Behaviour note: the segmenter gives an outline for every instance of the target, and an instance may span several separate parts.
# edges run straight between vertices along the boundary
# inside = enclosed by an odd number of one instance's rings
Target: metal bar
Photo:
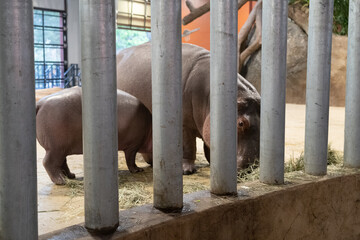
[[[151,2],[151,10],[153,13],[152,24],[152,94],[153,134],[153,159],[154,199],[154,207],[161,209],[168,210],[181,209],[183,205],[182,166],[183,145],[182,142],[182,107],[181,54],[181,1],[175,0],[159,0]]]
[[[261,91],[262,97],[261,101],[260,146],[260,181],[270,184],[284,184],[284,156],[285,134],[285,103],[286,81],[286,67],[287,45],[287,36],[288,0],[268,0],[263,2],[263,6],[262,35],[263,39],[262,43],[261,84]]]
[[[350,0],[349,5],[349,19],[348,42],[347,72],[346,96],[345,117],[345,129],[344,152],[344,165],[348,167],[360,167],[360,113],[359,109],[360,97],[360,83],[359,79],[360,73],[360,28],[359,30],[360,22],[360,0]]]
[[[21,239],[38,239],[37,205],[37,184],[36,161],[35,100],[34,55],[32,0],[2,0],[0,4],[0,47],[0,59],[2,59],[0,66],[0,239],[14,240]]]
[[[44,19],[45,17],[44,10],[42,10],[42,27],[43,43],[43,48],[42,46],[43,52],[44,68],[44,87],[45,89],[47,84],[46,73],[46,66],[45,68],[46,64],[44,63],[46,63],[45,46],[45,26]]]
[[[332,33],[333,12],[334,0],[319,0],[315,1],[310,1],[308,47],[307,81],[306,86],[306,113],[305,136],[305,149],[304,153],[305,167],[305,172],[312,175],[326,175],[327,169],[328,124],[329,114],[329,97],[330,81],[331,59]]]
[[[85,199],[85,227],[92,230],[103,232],[111,231],[115,230],[119,223],[118,200],[118,176],[117,111],[115,39],[115,8],[114,0],[81,0],[81,35],[83,78],[83,121],[84,177]]]
[[[237,194],[237,166],[236,162],[237,134],[236,122],[237,118],[237,1],[221,0],[211,0],[210,19],[210,43],[211,47],[210,72],[210,128],[211,174],[210,189],[212,193],[220,195]]]

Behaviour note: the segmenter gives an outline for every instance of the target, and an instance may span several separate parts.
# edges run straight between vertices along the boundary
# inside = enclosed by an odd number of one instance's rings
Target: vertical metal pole
[[[327,171],[327,157],[328,135],[329,101],[330,80],[331,60],[332,32],[333,12],[334,0],[319,0],[310,2],[308,45],[307,83],[306,84],[306,109],[305,144],[304,158],[305,160],[305,172],[312,175],[325,175]]]
[[[211,192],[219,195],[236,194],[237,190],[237,166],[236,162],[237,132],[236,124],[237,116],[237,1],[229,0],[211,0],[210,19],[210,27],[211,31],[210,36],[211,53],[210,66],[210,133],[211,175],[210,184]]]
[[[115,19],[114,0],[81,0],[81,36],[82,46],[83,108],[84,176],[85,198],[85,225],[88,229],[105,232],[115,230],[119,223],[118,196],[118,176],[117,113],[115,38]]]
[[[346,96],[345,117],[345,131],[344,154],[344,165],[350,167],[360,167],[360,113],[359,109],[360,97],[360,47],[360,0],[350,0],[349,7],[349,19],[348,42],[347,74]]]
[[[183,153],[182,134],[182,108],[181,53],[181,1],[177,0],[157,0],[151,2],[152,19],[151,24],[152,42],[152,103],[153,125],[153,151],[154,207],[166,210],[181,209],[183,205],[182,176],[182,157]]]
[[[287,36],[288,0],[264,0],[263,5],[262,35],[263,39],[262,44],[261,85],[262,91],[261,107],[260,152],[260,181],[270,184],[282,184],[284,181],[284,155],[285,133],[285,103],[286,81]]]
[[[35,103],[34,56],[33,27],[33,13],[31,0],[2,0],[0,4],[0,57],[1,61],[0,68],[0,239],[14,240],[19,239],[37,239],[38,235],[37,206],[37,185],[36,160]]]

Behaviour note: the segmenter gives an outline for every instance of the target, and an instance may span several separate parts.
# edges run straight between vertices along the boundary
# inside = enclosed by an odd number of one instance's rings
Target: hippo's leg
[[[203,146],[205,156],[208,162],[210,163],[210,148],[206,146],[205,142]]]
[[[63,168],[63,164],[66,158],[61,154],[54,153],[49,151],[47,151],[45,156],[43,160],[43,165],[49,176],[52,181],[53,182],[58,185],[64,185],[65,183]]]
[[[143,169],[138,167],[135,162],[135,159],[137,151],[135,150],[126,150],[125,153],[126,163],[128,168],[131,173],[134,173],[143,171]]]
[[[67,161],[65,157],[65,160],[62,166],[62,170],[65,176],[69,178],[70,179],[75,179],[75,174],[70,171],[68,165],[67,166]]]
[[[195,164],[194,164],[196,157],[196,137],[195,132],[188,129],[187,130],[184,126],[183,133],[183,173],[184,175],[188,175],[192,174],[196,172]]]
[[[152,166],[153,162],[152,154],[150,153],[143,153],[141,154],[145,162]]]

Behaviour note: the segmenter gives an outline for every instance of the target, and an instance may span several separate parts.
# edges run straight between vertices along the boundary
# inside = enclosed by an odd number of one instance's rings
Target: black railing
[[[63,87],[68,88],[75,86],[81,86],[81,74],[80,69],[78,66],[78,64],[71,64],[68,70],[64,73],[65,85],[65,86]]]

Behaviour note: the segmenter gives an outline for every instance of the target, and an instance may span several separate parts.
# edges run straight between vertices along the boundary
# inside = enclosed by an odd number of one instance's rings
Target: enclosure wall
[[[360,205],[359,199],[360,183],[360,174],[356,174],[327,179],[310,181],[299,176],[288,185],[267,187],[262,184],[246,184],[250,189],[240,189],[238,198],[221,198],[213,197],[208,193],[203,192],[185,195],[184,202],[185,209],[182,214],[165,214],[159,211],[154,211],[151,204],[121,212],[122,223],[123,227],[113,234],[111,239],[133,240],[137,239],[154,240],[210,239],[215,240],[221,239],[225,240],[234,239],[240,240],[245,239],[359,239],[360,235],[359,223]],[[76,239],[92,239],[81,226],[74,226],[65,230],[43,236],[39,239],[47,239],[51,237],[70,236]]]

